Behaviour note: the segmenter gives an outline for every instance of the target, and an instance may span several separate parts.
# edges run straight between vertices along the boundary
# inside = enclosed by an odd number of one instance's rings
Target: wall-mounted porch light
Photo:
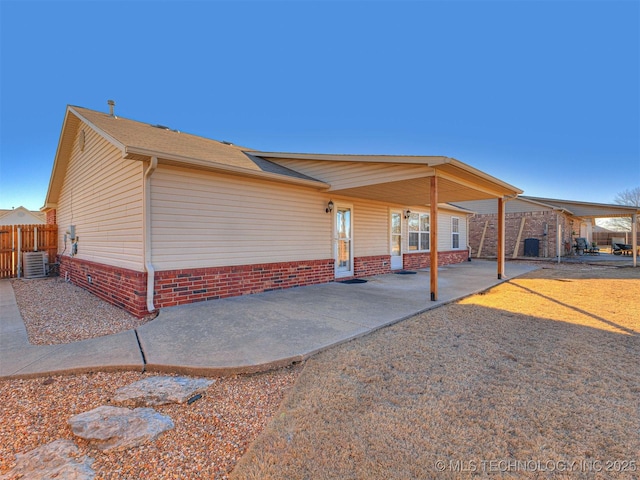
[[[332,212],[334,207],[334,203],[330,200],[327,205],[325,212],[328,213]]]
[[[404,211],[404,217],[405,219],[409,219],[410,215],[411,215],[411,211],[407,209],[407,210]]]

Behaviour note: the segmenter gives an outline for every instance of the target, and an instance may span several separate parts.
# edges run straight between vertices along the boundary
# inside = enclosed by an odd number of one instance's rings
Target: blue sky
[[[0,208],[42,207],[67,103],[107,112],[107,99],[115,99],[117,115],[266,151],[432,155],[449,155],[521,188],[527,195],[612,203],[615,194],[640,185],[640,4],[637,0],[363,1],[62,1],[0,0],[1,59],[0,108]]]

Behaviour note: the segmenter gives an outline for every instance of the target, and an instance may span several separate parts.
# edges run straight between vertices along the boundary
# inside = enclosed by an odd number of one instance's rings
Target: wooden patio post
[[[637,249],[638,251],[637,242],[638,239],[637,234],[637,226],[638,218],[635,212],[632,216],[632,246],[633,262],[633,266],[637,268]]]
[[[497,252],[497,278],[502,279],[504,273],[505,251],[504,253],[505,231],[505,221],[504,200],[501,196],[498,200],[498,225]]]
[[[557,256],[557,263],[559,264],[561,263],[562,247],[562,226],[560,223],[558,215],[556,213],[556,224],[557,236],[556,240],[557,246],[556,244]]]
[[[438,187],[437,176],[435,173],[434,176],[430,177],[430,283],[431,301],[436,301],[438,296],[438,212]]]

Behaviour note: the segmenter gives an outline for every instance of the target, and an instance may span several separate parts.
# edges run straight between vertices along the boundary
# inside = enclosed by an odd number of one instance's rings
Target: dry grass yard
[[[220,378],[192,405],[165,405],[157,409],[172,418],[177,427],[146,446],[105,455],[76,438],[81,451],[95,458],[96,479],[227,479],[326,479],[533,478],[640,479],[640,269],[578,265],[549,266],[457,303],[447,305],[321,353],[300,366],[255,375]],[[71,416],[108,403],[117,388],[149,375],[134,372],[115,372],[0,381],[0,479],[15,465],[15,455],[59,438],[74,438],[66,420]],[[18,284],[33,290],[15,291],[32,341],[55,343],[77,340],[69,335],[82,309],[82,338],[131,327],[129,320],[84,296],[67,283],[41,281]],[[50,315],[51,310],[36,308],[54,298],[81,302],[54,309],[70,315]],[[37,303],[25,301],[29,292],[37,292]]]
[[[490,477],[495,478],[588,478],[640,479],[640,269],[578,266],[546,267],[460,302],[439,308],[320,354],[308,361],[295,387],[289,393],[275,417],[242,458],[230,477],[238,479],[409,479]]]

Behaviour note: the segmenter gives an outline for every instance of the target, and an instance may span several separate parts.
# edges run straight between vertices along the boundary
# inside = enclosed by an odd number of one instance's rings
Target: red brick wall
[[[382,255],[376,256],[358,257],[354,258],[354,275],[355,277],[376,275],[390,273],[390,255]]]
[[[156,272],[154,305],[159,308],[213,299],[223,298],[313,284],[326,283],[334,280],[334,259],[263,264],[166,271]]]
[[[154,306],[160,308],[202,301],[243,295],[300,286],[332,282],[335,278],[334,259],[291,262],[236,266],[189,269],[156,272],[155,279]],[[139,317],[149,313],[146,309],[146,273],[101,264],[63,255],[60,259],[60,275],[108,302],[126,310]],[[355,276],[365,276],[390,273],[390,255],[359,257],[354,259]],[[405,254],[404,259],[405,268],[423,268],[429,266],[429,253],[424,254]],[[439,265],[458,263],[467,260],[467,250],[461,251],[439,252]]]
[[[301,262],[292,262],[252,265],[166,271],[156,272],[155,279],[154,306],[158,308],[212,299],[222,298],[300,286],[330,282],[334,280],[334,259]],[[87,290],[106,301],[128,311],[134,315],[141,317],[149,313],[146,308],[146,273],[96,263],[65,256],[60,258],[60,276]]]
[[[557,255],[556,244],[557,233],[556,224],[558,213],[551,211],[541,211],[539,212],[509,213],[505,214],[505,258],[511,258],[515,249],[522,218],[526,219],[517,249],[517,256],[524,256],[524,240],[530,238],[539,239],[539,257],[553,257]],[[497,254],[497,215],[493,214],[485,215],[477,215],[471,218],[469,224],[469,243],[472,248],[472,257],[477,255],[485,224],[488,220],[486,232],[480,257],[496,258]],[[566,215],[561,214],[559,220],[562,228],[563,242],[571,242],[571,235],[572,223]],[[545,223],[547,227],[547,235],[543,235]]]
[[[403,256],[403,265],[404,269],[411,270],[431,267],[430,266],[430,260],[431,256],[429,252],[422,252],[418,253],[405,253]],[[458,263],[461,263],[468,260],[468,250],[456,250],[452,251],[438,251],[438,265],[440,266]]]
[[[46,224],[56,224],[57,222],[57,212],[54,208],[45,212],[45,220]]]
[[[60,276],[85,289],[106,301],[128,311],[134,315],[141,317],[148,313],[146,306],[146,273],[106,265],[66,256],[59,256],[60,266]]]

